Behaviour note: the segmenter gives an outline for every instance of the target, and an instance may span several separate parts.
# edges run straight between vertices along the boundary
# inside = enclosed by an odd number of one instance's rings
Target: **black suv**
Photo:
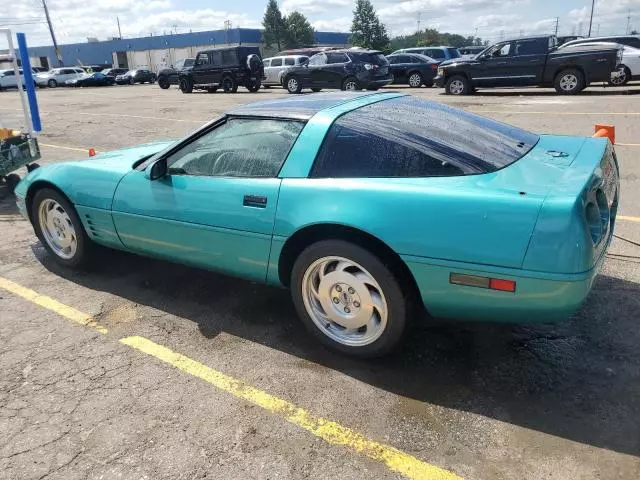
[[[300,93],[303,88],[311,88],[315,93],[323,88],[349,90],[358,90],[362,89],[375,90],[391,83],[393,79],[389,69],[389,62],[380,51],[361,49],[343,49],[318,53],[311,57],[308,62],[300,66],[290,67],[283,76],[283,86],[291,93]]]
[[[221,87],[226,94],[236,92],[239,85],[243,85],[251,92],[257,92],[260,87],[264,71],[263,65],[258,47],[250,46],[236,46],[213,49],[199,52],[196,57],[194,65],[179,72],[179,85],[182,93],[190,93],[195,89],[205,90],[211,93]]]

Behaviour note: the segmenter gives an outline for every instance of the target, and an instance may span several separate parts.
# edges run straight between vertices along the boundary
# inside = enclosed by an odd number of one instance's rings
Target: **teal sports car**
[[[17,205],[51,255],[63,266],[80,267],[90,261],[97,244],[290,288],[298,314],[310,331],[326,345],[356,357],[383,355],[397,345],[410,318],[423,308],[433,317],[484,321],[545,322],[565,319],[578,309],[589,293],[612,237],[619,196],[619,171],[613,147],[606,138],[538,135],[460,110],[399,93],[341,92],[267,101],[243,106],[209,123],[181,141],[148,144],[36,169],[16,187]]]

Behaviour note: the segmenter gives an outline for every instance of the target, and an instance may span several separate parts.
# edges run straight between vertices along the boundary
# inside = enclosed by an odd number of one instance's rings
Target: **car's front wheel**
[[[160,76],[158,79],[158,86],[162,89],[166,89],[170,88],[170,82],[168,78],[164,76]]]
[[[420,73],[419,72],[415,72],[409,75],[408,82],[409,86],[413,88],[417,88],[421,86],[423,83],[423,79]]]
[[[255,93],[256,92],[260,89],[261,84],[261,80],[257,79],[250,79],[245,86],[249,92]]]
[[[557,93],[565,95],[571,95],[576,94],[583,90],[586,86],[583,74],[579,70],[573,69],[567,69],[560,72],[556,77],[554,84]]]
[[[58,85],[57,81],[54,79],[50,79],[47,83],[48,87],[52,88],[56,88]]]
[[[464,95],[469,94],[471,90],[468,79],[465,76],[457,75],[450,78],[446,81],[445,88],[446,93],[452,95]]]
[[[237,92],[238,86],[237,82],[236,81],[232,76],[228,75],[222,79],[222,87],[224,92],[227,93],[233,93]]]
[[[129,79],[129,83],[132,85],[136,84],[135,83],[135,79],[133,77]]]
[[[296,77],[292,76],[285,79],[285,86],[288,92],[292,94],[297,94],[301,93],[302,89],[302,84],[300,80]]]
[[[58,263],[67,267],[80,267],[85,265],[89,260],[92,244],[86,233],[74,208],[66,198],[55,190],[44,188],[36,192],[32,204],[31,218],[33,223],[35,232],[41,242]]]
[[[291,286],[293,299],[298,313],[307,328],[325,345],[346,354],[359,357],[373,357],[382,355],[392,350],[401,339],[407,321],[408,301],[409,296],[403,293],[400,283],[380,259],[368,251],[352,243],[340,240],[324,240],[310,245],[297,257],[292,271]]]
[[[179,81],[179,86],[182,93],[188,94],[192,93],[193,89],[193,81],[189,78],[181,78]]]

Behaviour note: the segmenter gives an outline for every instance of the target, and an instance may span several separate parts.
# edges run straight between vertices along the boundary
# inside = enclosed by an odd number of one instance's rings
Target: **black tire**
[[[565,69],[558,73],[554,81],[554,86],[557,93],[564,95],[573,95],[582,91],[586,86],[584,76],[581,71],[574,69]]]
[[[135,80],[132,76],[129,80],[129,84],[132,85],[134,85],[135,84]]]
[[[293,76],[289,76],[284,79],[284,85],[288,92],[292,94],[297,94],[301,93],[302,89],[302,83],[297,77]]]
[[[186,78],[181,78],[179,81],[179,87],[182,92],[183,93],[188,94],[192,93],[193,89],[193,81],[189,78],[184,77]]]
[[[349,242],[341,240],[323,240],[309,246],[299,255],[294,264],[291,279],[291,288],[292,298],[299,316],[307,328],[321,343],[330,348],[354,357],[367,358],[376,357],[389,353],[400,341],[405,330],[411,302],[410,297],[404,295],[399,281],[380,259],[365,249]],[[304,302],[303,283],[306,271],[318,260],[330,256],[341,257],[356,263],[367,271],[379,285],[386,301],[387,309],[387,322],[381,334],[370,343],[359,346],[349,346],[332,339],[321,327],[316,324],[308,312]]]
[[[168,78],[164,76],[160,76],[158,79],[158,86],[162,89],[169,89],[170,87],[170,82]]]
[[[424,84],[426,88],[432,88],[434,84],[431,80],[430,82],[425,82]],[[473,89],[472,90],[473,92]]]
[[[56,88],[58,85],[57,81],[55,79],[51,79],[47,82],[47,86],[51,88]]]
[[[319,92],[323,89],[319,88],[312,88],[312,90],[311,88],[312,92],[318,93]]]
[[[624,69],[624,73],[623,71],[622,77],[618,77],[615,81],[610,80],[608,81],[609,85],[614,86],[623,86],[627,84],[631,80],[632,76],[632,74],[629,68],[625,66]]]
[[[238,88],[238,84],[234,77],[230,75],[226,75],[222,80],[221,84],[222,84],[223,91],[226,93],[236,93]]]
[[[361,90],[361,87],[358,81],[355,77],[348,77],[343,81],[341,89],[344,91],[348,90],[350,91],[354,91]]]
[[[411,88],[419,88],[422,86],[424,82],[423,77],[420,72],[413,71],[415,72],[410,72],[408,75],[408,83]]]
[[[21,179],[20,176],[14,173],[11,173],[5,177],[5,183],[10,193],[13,194],[15,190],[16,186],[17,186]]]
[[[451,95],[466,95],[471,93],[471,88],[468,80],[465,76],[459,75],[454,75],[446,80],[445,86],[445,90],[446,94]]]
[[[95,246],[87,235],[75,209],[66,198],[57,191],[52,189],[44,188],[37,191],[34,196],[32,204],[31,215],[34,230],[39,240],[56,262],[65,267],[70,268],[79,268],[86,267],[90,262]],[[39,209],[42,202],[50,199],[58,203],[68,215],[76,235],[75,237],[77,245],[75,254],[71,258],[67,259],[60,256],[53,250],[45,238],[39,220]]]
[[[261,84],[261,80],[259,79],[250,79],[245,86],[249,92],[253,93],[257,92],[260,88]]]
[[[217,91],[218,87],[210,87],[206,88],[206,90],[208,93],[215,93]]]

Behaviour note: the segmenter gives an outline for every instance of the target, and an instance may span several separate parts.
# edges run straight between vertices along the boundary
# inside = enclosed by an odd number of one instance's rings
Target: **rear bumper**
[[[393,76],[389,75],[388,77],[375,78],[371,78],[367,79],[367,78],[360,80],[361,85],[365,88],[378,88],[383,87],[392,83],[393,81]]]
[[[433,80],[434,84],[438,87],[443,88],[445,85],[445,77],[441,75],[437,75]]]
[[[587,297],[604,260],[604,254],[595,266],[586,273],[561,275],[510,269],[490,269],[482,265],[464,264],[412,257],[403,257],[415,279],[425,306],[431,315],[437,318],[478,321],[525,323],[547,323],[565,320],[578,310]],[[451,284],[449,280],[451,273],[498,278],[515,281],[517,290],[513,293],[474,287]]]

